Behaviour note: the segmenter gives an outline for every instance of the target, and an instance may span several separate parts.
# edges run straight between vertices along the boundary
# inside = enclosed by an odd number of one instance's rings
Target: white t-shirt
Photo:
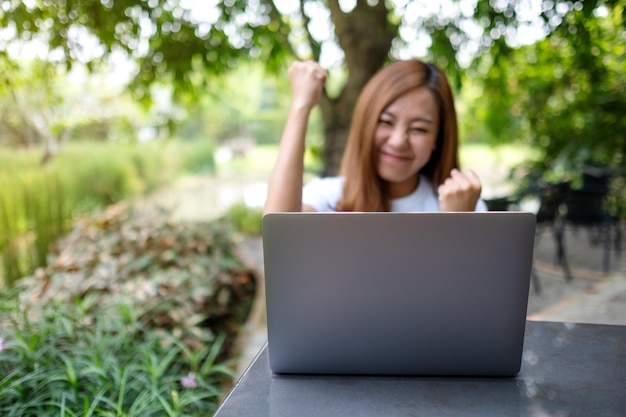
[[[320,212],[334,212],[341,197],[343,188],[344,177],[326,177],[324,178],[316,178],[307,183],[303,188],[302,200],[304,204],[309,206]],[[430,181],[425,176],[420,176],[419,184],[415,191],[407,196],[391,200],[391,212],[440,212],[438,198]],[[486,203],[481,198],[477,203],[475,211],[487,211]]]

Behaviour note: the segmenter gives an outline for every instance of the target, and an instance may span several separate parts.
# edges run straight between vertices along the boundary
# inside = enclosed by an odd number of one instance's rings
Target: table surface
[[[261,351],[216,412],[215,417],[316,416],[513,416],[626,417],[626,326],[578,324],[527,321],[521,372],[514,378],[334,376],[276,375],[270,371],[266,346]]]

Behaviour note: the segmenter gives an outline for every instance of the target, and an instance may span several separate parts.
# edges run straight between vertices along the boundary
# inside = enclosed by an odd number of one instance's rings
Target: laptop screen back
[[[273,213],[263,216],[263,236],[270,366],[275,373],[427,375],[516,375],[520,369],[534,241],[535,215],[528,213],[514,212],[486,213]]]

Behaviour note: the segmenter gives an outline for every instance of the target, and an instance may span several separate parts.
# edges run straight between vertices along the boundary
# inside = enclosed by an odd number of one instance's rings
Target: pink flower
[[[193,389],[193,388],[197,388],[197,383],[195,374],[193,372],[189,372],[187,376],[186,376],[181,379],[181,383],[183,387]]]
[[[4,344],[4,339],[0,337],[0,351],[7,350],[9,349],[8,345]]]

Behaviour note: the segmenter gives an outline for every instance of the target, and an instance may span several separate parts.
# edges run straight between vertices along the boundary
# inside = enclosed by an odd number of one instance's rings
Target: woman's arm
[[[305,138],[309,117],[312,110],[319,102],[326,79],[326,71],[318,64],[311,61],[294,63],[289,69],[289,75],[293,96],[286,124],[280,141],[278,157],[269,178],[267,197],[264,212],[302,211],[302,193],[304,166]]]

